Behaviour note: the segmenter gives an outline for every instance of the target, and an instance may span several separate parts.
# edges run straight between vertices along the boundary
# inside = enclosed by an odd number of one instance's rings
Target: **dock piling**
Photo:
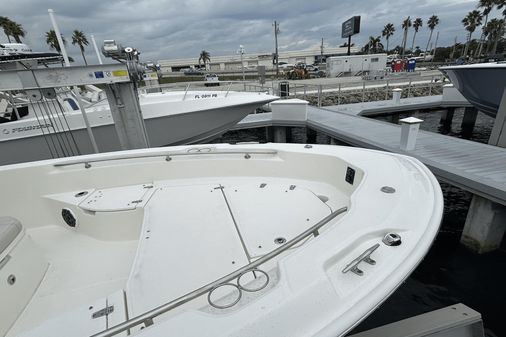
[[[476,108],[472,107],[466,107],[465,109],[463,118],[461,126],[462,132],[465,136],[466,138],[470,138],[473,132],[477,117],[478,111]]]
[[[395,105],[396,104],[400,104],[400,101],[402,93],[402,89],[400,88],[394,88],[392,91],[392,95],[393,95],[392,99]]]
[[[409,117],[400,120],[401,126],[401,133],[400,146],[401,150],[408,151],[414,150],[416,146],[416,140],[418,133],[420,124],[424,121],[414,117]]]
[[[277,143],[286,143],[286,127],[280,126],[275,126],[274,129],[274,142]]]
[[[463,233],[461,237],[461,243],[472,250],[477,253],[484,253],[492,251],[500,247],[506,228],[506,206],[503,204],[499,204],[478,195],[474,195],[467,215]],[[506,147],[506,135],[503,134],[506,129],[506,89],[505,89],[496,117],[489,141],[489,145],[501,147]]]
[[[502,205],[493,202],[478,195],[474,195],[469,209],[461,239],[462,244],[475,252],[480,254],[492,251],[500,247],[506,228],[506,207]]]
[[[448,108],[442,112],[441,116],[440,123],[442,126],[444,133],[448,133],[451,129],[452,124],[454,115],[455,109],[454,107],[450,107]]]

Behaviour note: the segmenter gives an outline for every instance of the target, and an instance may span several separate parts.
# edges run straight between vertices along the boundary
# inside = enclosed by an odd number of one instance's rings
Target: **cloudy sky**
[[[425,24],[428,17],[436,13],[440,18],[440,25],[436,28],[440,33],[438,45],[448,45],[456,38],[462,43],[466,35],[461,23],[462,18],[471,10],[475,9],[478,0],[343,0],[130,0],[3,0],[0,14],[22,24],[27,33],[25,41],[36,51],[48,50],[43,34],[51,28],[47,8],[54,9],[61,32],[70,43],[72,30],[78,29],[88,34],[94,34],[99,45],[105,39],[114,39],[126,46],[136,47],[140,50],[144,61],[173,58],[196,57],[202,49],[208,50],[212,56],[234,54],[241,43],[247,52],[273,52],[274,42],[272,22],[276,20],[280,23],[279,50],[297,50],[320,46],[322,36],[325,46],[337,46],[345,42],[340,36],[341,23],[353,15],[362,15],[361,33],[354,38],[354,42],[361,47],[370,35],[380,35],[383,26],[391,21],[398,29],[390,41],[390,47],[402,43],[401,22],[407,15],[424,19],[424,24],[417,36],[415,45],[420,45],[424,50],[428,37],[428,30]],[[81,58],[77,47],[68,44],[68,51],[79,63]],[[90,62],[97,62],[90,42],[86,54]],[[0,42],[6,42],[5,36],[0,33]],[[411,30],[408,47],[411,42]]]

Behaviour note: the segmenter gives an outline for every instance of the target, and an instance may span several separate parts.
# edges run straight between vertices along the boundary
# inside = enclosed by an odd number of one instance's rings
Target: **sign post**
[[[351,55],[351,36],[352,36],[359,33],[360,31],[360,16],[353,16],[353,17],[349,19],[342,23],[342,38],[348,38],[348,48],[347,55]]]

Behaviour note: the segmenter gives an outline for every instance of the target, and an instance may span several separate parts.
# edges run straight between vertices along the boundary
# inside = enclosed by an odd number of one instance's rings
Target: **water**
[[[445,183],[441,183],[445,201],[444,216],[440,231],[434,243],[426,257],[407,280],[373,313],[356,328],[353,332],[366,330],[457,303],[462,303],[481,313],[487,336],[506,336],[506,325],[502,321],[503,314],[506,310],[506,246],[492,253],[480,255],[475,254],[462,247],[459,242],[466,216],[472,197],[470,193]],[[460,126],[464,114],[462,109],[455,112],[451,129],[440,126],[441,111],[424,111],[400,114],[400,118],[412,116],[422,119],[421,129],[428,131],[437,132],[460,138],[469,138],[474,141],[487,143],[493,124],[493,119],[479,112],[473,134],[467,134]],[[253,129],[228,132],[214,142],[234,143],[239,142],[267,142],[266,128]],[[291,143],[306,143],[306,128],[293,128],[291,134]],[[326,135],[317,134],[316,143],[328,145],[329,139]],[[381,116],[374,119],[392,121],[392,116]]]

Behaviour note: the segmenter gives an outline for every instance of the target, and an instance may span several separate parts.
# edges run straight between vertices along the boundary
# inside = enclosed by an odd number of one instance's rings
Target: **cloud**
[[[98,0],[76,1],[48,0],[43,2],[36,0],[15,0],[2,3],[2,14],[22,24],[27,33],[26,41],[34,50],[43,51],[48,49],[43,34],[51,28],[47,8],[54,8],[60,29],[69,43],[67,47],[69,53],[76,61],[81,62],[79,49],[71,44],[71,32],[75,29],[83,30],[87,35],[94,34],[99,45],[105,39],[114,39],[124,45],[138,48],[144,61],[186,57],[197,57],[202,49],[208,50],[213,55],[234,54],[241,43],[248,53],[270,53],[274,50],[273,21],[277,20],[280,24],[279,45],[285,50],[296,50],[319,46],[323,37],[325,46],[337,46],[345,42],[340,36],[341,23],[353,15],[362,15],[361,33],[353,38],[353,42],[360,46],[367,42],[369,36],[379,36],[385,23],[392,22],[396,27],[396,33],[390,40],[390,47],[401,43],[402,36],[400,24],[406,16],[420,17],[425,21],[416,38],[416,44],[424,47],[430,34],[424,24],[430,15],[437,14],[441,22],[437,29],[440,33],[438,45],[446,45],[452,43],[455,37],[464,42],[465,34],[461,21],[467,12],[475,8],[477,1],[459,0],[421,0],[408,3],[404,0],[377,1],[373,0],[340,1],[330,0],[309,1],[295,0],[142,0],[114,0],[108,1]],[[85,53],[91,62],[96,62],[96,56],[90,44]],[[1,42],[5,37],[0,34]]]

